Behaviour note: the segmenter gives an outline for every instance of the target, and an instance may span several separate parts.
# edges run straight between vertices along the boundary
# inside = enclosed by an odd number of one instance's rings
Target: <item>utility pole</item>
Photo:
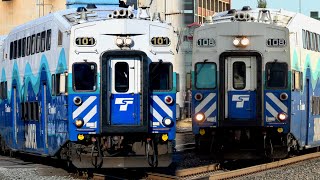
[[[299,13],[301,13],[301,0],[299,0]]]

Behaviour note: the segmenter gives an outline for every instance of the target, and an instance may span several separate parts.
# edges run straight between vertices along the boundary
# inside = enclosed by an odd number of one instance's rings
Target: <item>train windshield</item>
[[[217,69],[215,63],[197,63],[195,69],[195,77],[196,79],[195,84],[196,88],[201,89],[212,89],[216,88],[217,81],[216,74]]]
[[[84,63],[75,63],[73,66],[73,84],[74,90],[79,91],[95,91],[96,89],[96,75],[97,71],[96,64],[94,63],[90,63],[86,62]]]
[[[151,63],[149,68],[150,72],[149,74],[150,86],[151,90],[156,91],[168,91],[172,89],[172,70],[173,72],[172,64],[170,63],[166,63],[158,62],[156,63]]]
[[[117,62],[115,65],[115,90],[118,92],[127,92],[129,88],[129,67],[127,63],[125,62]]]
[[[266,82],[267,88],[286,88],[287,86],[287,85],[288,65],[285,63],[274,62],[270,62],[266,64]]]

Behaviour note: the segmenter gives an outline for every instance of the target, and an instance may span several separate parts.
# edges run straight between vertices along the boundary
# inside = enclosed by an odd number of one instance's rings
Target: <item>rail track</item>
[[[315,153],[307,154],[273,162],[249,167],[230,171],[226,169],[222,169],[222,168],[218,163],[206,166],[199,167],[180,170],[176,171],[176,176],[169,176],[161,174],[151,173],[148,174],[146,179],[153,180],[158,180],[162,179],[166,180],[177,179],[189,179],[208,178],[211,180],[217,180],[234,178],[244,176],[251,174],[260,172],[285,166],[303,161],[309,160],[311,159],[320,158],[320,151]]]

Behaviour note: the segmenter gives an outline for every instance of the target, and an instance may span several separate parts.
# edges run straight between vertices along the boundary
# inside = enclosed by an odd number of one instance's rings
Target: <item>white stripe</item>
[[[278,114],[278,113],[267,101],[266,103],[266,107],[267,111],[269,111],[273,116],[274,117],[276,118]]]
[[[216,101],[205,113],[205,117],[208,118],[216,109]]]
[[[150,112],[163,127],[164,125],[162,123],[163,118],[151,105],[150,108]]]
[[[89,122],[92,117],[97,113],[97,105],[95,105],[90,111],[83,119],[84,121],[84,125],[88,124],[86,123]]]
[[[73,119],[80,115],[97,97],[95,96],[91,96],[84,102],[83,103],[83,104],[74,111],[72,115],[73,117]]]
[[[195,108],[195,113],[197,113],[201,111],[203,107],[209,103],[209,101],[210,101],[217,95],[215,93],[211,93]]]
[[[276,97],[273,93],[267,93],[266,95],[280,108],[283,112],[287,113],[288,112],[288,108]]]
[[[173,113],[167,105],[157,96],[154,96],[152,97],[153,99],[160,107],[162,109],[169,115],[169,117],[173,118]]]

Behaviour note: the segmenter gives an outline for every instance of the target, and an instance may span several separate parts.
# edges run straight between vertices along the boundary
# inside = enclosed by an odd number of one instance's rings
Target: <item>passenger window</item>
[[[31,52],[31,37],[30,35],[27,39],[27,43],[26,47],[27,45],[26,51],[26,55],[29,56]]]
[[[51,44],[51,29],[49,30],[47,30],[46,43],[46,50],[50,50]]]
[[[61,46],[63,43],[63,34],[59,29],[58,34],[58,46]]]
[[[13,48],[13,59],[16,59],[17,57],[17,41],[14,41]]]
[[[18,42],[18,53],[17,57],[20,58],[21,57],[22,49],[21,47],[22,45],[21,39],[19,39]]]
[[[41,44],[41,37],[39,32],[37,35],[36,49],[36,53],[39,53],[40,52]]]
[[[60,85],[60,74],[53,74],[52,77],[52,95],[55,96],[61,94],[59,93]]]
[[[43,31],[41,34],[41,52],[44,52],[45,50],[45,43],[46,45],[45,39],[46,31]]]
[[[173,71],[172,64],[170,63],[156,62],[158,63],[151,63],[149,67],[149,78],[150,86],[151,90],[156,91],[168,91],[172,89],[172,75]]]
[[[25,57],[26,51],[26,38],[23,38],[22,41],[22,57]]]
[[[95,91],[96,89],[96,77],[97,71],[96,64],[94,63],[90,63],[87,62],[83,63],[79,63],[73,64],[73,86],[75,91]]]
[[[244,62],[234,62],[233,65],[233,88],[237,90],[240,90],[245,89],[246,85],[246,66]]]
[[[195,87],[199,89],[212,89],[216,88],[217,82],[217,76],[216,78],[217,71],[216,64],[214,63],[197,63],[195,69]]]
[[[127,63],[125,62],[117,62],[115,65],[115,75],[114,73],[115,79],[115,91],[120,92],[127,92],[129,89],[129,67]]]
[[[274,62],[270,62],[266,64],[266,84],[267,88],[282,88],[282,89],[287,87],[287,81],[288,69],[288,65],[285,63]]]
[[[13,58],[13,42],[11,42],[10,45],[10,60],[14,59]]]
[[[302,90],[303,83],[302,85],[303,79],[302,81],[303,77],[303,76],[302,72],[292,70],[294,71],[292,71],[293,81],[293,88],[294,90],[298,90],[298,91]]]
[[[33,55],[35,53],[36,49],[36,36],[34,35],[32,35],[31,44],[31,54]]]

